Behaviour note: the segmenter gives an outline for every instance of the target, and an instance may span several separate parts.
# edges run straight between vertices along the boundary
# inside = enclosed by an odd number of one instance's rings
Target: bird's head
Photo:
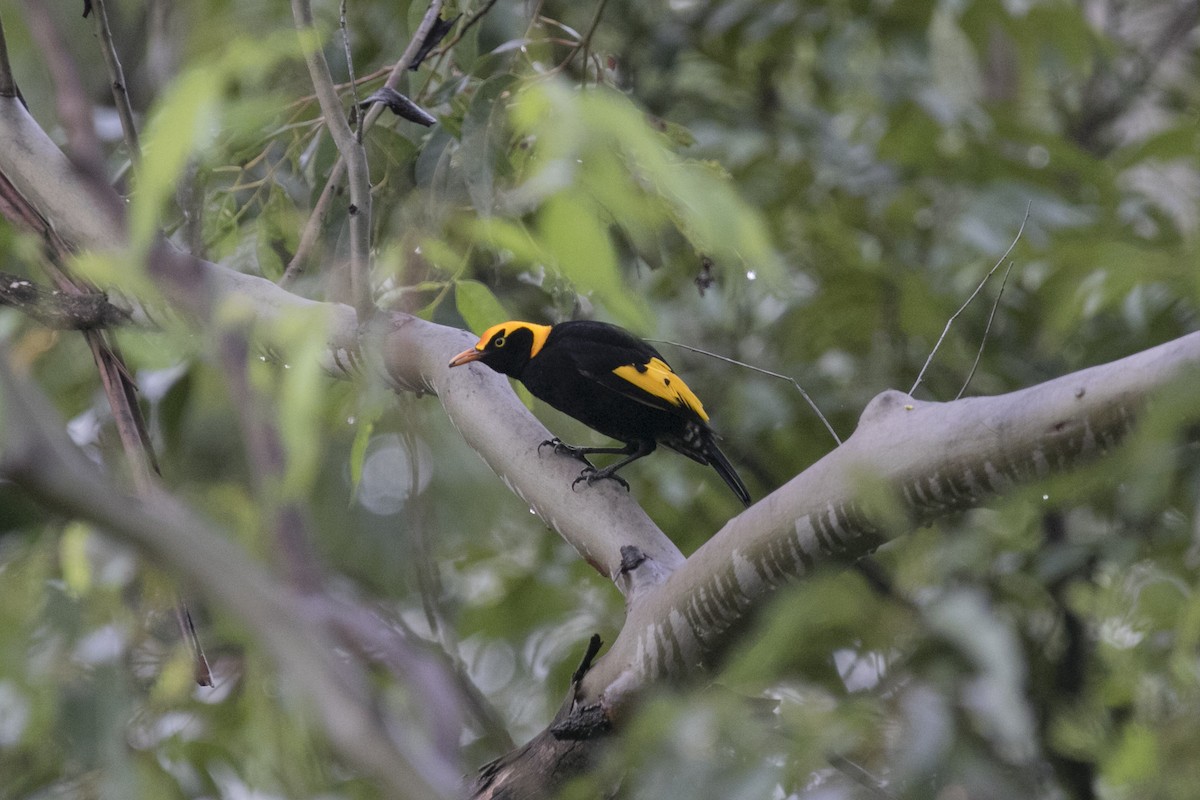
[[[476,361],[480,362],[505,375],[518,376],[531,359],[539,353],[550,332],[550,326],[518,321],[510,321],[495,325],[484,332],[474,347],[457,354],[449,363],[450,368]]]

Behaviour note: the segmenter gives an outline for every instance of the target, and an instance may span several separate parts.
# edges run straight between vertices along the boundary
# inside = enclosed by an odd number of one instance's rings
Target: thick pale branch
[[[627,596],[643,584],[635,581],[654,582],[683,563],[683,556],[626,491],[608,482],[573,491],[572,484],[580,469],[579,462],[538,446],[552,435],[521,403],[505,378],[479,365],[448,369],[449,358],[474,343],[475,337],[462,330],[437,325],[407,315],[392,315],[381,346],[387,374],[400,388],[437,393],[449,417],[464,438],[512,490],[598,570],[617,582]],[[649,559],[633,574],[621,574],[622,546],[633,544]]]
[[[1166,386],[1200,369],[1200,332],[1112,363],[1094,367],[1006,395],[965,399],[946,403],[922,402],[896,391],[881,393],[867,408],[854,435],[839,448],[725,526],[664,583],[636,602],[614,647],[583,682],[581,703],[601,699],[615,708],[624,692],[649,682],[703,668],[723,648],[747,611],[761,604],[764,595],[826,563],[851,563],[886,540],[951,511],[975,506],[1001,493],[1098,458],[1123,439],[1148,401]]]
[[[482,769],[473,789],[473,798],[547,797],[595,756],[595,742],[618,724],[641,691],[654,684],[707,674],[720,654],[745,628],[743,622],[777,587],[800,578],[819,566],[851,564],[886,541],[948,512],[973,507],[1001,493],[1097,459],[1123,439],[1153,396],[1169,385],[1200,373],[1200,332],[1147,351],[1010,394],[943,403],[921,402],[895,390],[881,394],[868,406],[854,435],[836,450],[731,521],[663,583],[632,599],[625,625],[612,647],[578,683],[553,723],[525,746]]]
[[[385,317],[365,336],[371,364],[376,362],[395,386],[414,391],[436,393],[465,440],[511,488],[603,574],[615,580],[624,592],[656,583],[684,561],[682,555],[626,492],[601,484],[575,493],[570,487],[579,470],[578,463],[537,449],[550,434],[521,404],[503,377],[478,367],[447,369],[448,359],[474,341],[466,332],[398,314]],[[61,152],[15,99],[0,98],[0,171],[74,246],[118,254],[126,252],[125,225],[119,214],[106,213],[114,207],[115,195],[96,200],[94,187],[81,181]],[[241,273],[179,252],[164,242],[151,258],[169,278],[158,283],[178,311],[205,318],[213,295],[246,299],[260,321],[269,322],[291,312],[320,309],[326,313],[329,346],[324,366],[336,375],[358,362],[359,332],[353,308],[335,303],[320,303],[302,298],[262,278]],[[636,545],[648,558],[635,571],[622,573],[621,546]]]

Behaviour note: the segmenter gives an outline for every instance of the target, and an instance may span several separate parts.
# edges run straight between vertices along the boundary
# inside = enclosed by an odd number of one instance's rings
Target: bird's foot
[[[601,480],[613,480],[623,487],[627,492],[630,491],[630,485],[626,480],[609,469],[597,470],[589,464],[572,483],[572,490],[580,483],[583,482],[590,486],[594,483]]]
[[[583,462],[589,469],[595,469],[587,458],[583,448],[569,445],[561,441],[557,436],[539,443],[538,452],[540,456],[543,447],[551,447],[555,455],[563,455],[571,457]]]

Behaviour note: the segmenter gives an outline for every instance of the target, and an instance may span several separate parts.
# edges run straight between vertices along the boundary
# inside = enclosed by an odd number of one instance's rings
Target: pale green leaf
[[[472,331],[481,332],[493,325],[511,318],[503,305],[489,288],[482,283],[472,280],[457,280],[455,284],[455,298],[457,310]]]

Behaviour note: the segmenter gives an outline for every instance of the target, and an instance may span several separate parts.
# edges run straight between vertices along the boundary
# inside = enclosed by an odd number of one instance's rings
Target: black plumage
[[[534,396],[610,438],[623,442],[625,447],[594,448],[574,447],[555,439],[543,444],[555,446],[556,451],[582,458],[595,453],[619,454],[626,457],[598,471],[589,464],[576,482],[613,479],[628,487],[615,472],[628,464],[653,452],[660,443],[702,464],[711,465],[744,504],[749,506],[750,496],[738,474],[716,444],[716,436],[708,424],[708,416],[698,398],[655,348],[615,325],[591,321],[571,321],[548,326],[510,320],[484,332],[475,347],[457,355],[449,364],[453,367],[476,361],[521,381]]]

